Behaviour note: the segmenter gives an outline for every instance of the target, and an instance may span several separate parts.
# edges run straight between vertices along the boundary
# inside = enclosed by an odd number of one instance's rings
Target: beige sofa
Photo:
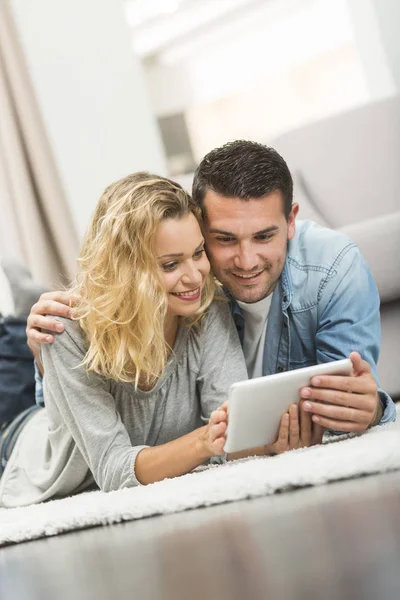
[[[285,158],[294,177],[294,199],[300,203],[299,218],[309,218],[326,226],[342,230],[358,244],[374,275],[381,298],[382,343],[378,370],[382,387],[396,399],[400,399],[400,97],[394,97],[347,112],[288,133],[270,142]]]

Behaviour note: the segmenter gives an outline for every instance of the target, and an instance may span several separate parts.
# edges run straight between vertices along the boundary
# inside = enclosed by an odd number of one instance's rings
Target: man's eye
[[[274,237],[269,234],[261,234],[257,236],[255,236],[255,239],[258,241],[268,241]]]
[[[219,236],[216,238],[218,242],[225,243],[229,243],[234,241],[234,238],[225,236]]]
[[[161,265],[162,270],[167,272],[172,271],[176,268],[177,264],[177,262],[169,262],[171,263],[166,263]]]

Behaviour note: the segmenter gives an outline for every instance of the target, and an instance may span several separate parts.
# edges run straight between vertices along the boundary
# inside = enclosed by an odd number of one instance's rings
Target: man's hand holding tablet
[[[321,443],[323,427],[312,422],[311,413],[303,408],[300,399],[300,391],[304,386],[309,385],[312,377],[319,375],[334,375],[345,377],[351,374],[353,366],[350,358],[314,366],[233,384],[230,389],[228,402],[214,412],[220,414],[223,409],[226,414],[226,420],[228,424],[228,404],[229,406],[229,422],[224,449],[233,458],[255,454],[276,454],[292,449]]]
[[[289,407],[289,410],[282,415],[280,423],[278,436],[274,443],[237,452],[229,453],[228,459],[233,460],[250,456],[261,455],[266,455],[271,456],[295,449],[315,445],[321,443],[324,430],[323,426],[313,423],[311,419],[311,414],[302,409],[302,400],[299,405],[293,404]],[[223,453],[223,449],[226,442],[226,433],[228,422],[228,401],[227,401],[211,414],[209,425],[209,437],[212,438],[213,447],[216,455]]]
[[[278,436],[275,443],[264,445],[264,455],[276,455],[291,450],[316,445],[321,443],[324,430],[323,426],[312,423],[311,414],[303,409],[302,400],[298,405],[294,404],[290,405],[289,410],[282,415],[280,423]]]
[[[368,365],[357,352],[353,352],[348,359],[336,361],[234,384],[230,389],[229,419],[230,423],[228,428],[228,401],[212,413],[209,425],[216,453],[228,452],[228,458],[233,459],[256,455],[273,455],[294,449],[321,443],[323,431],[327,428],[345,432],[356,430],[362,431],[379,423],[382,416],[382,408],[377,391],[377,387]],[[235,389],[239,387],[239,395],[235,394]]]
[[[305,400],[302,404],[304,409],[312,414],[312,421],[321,425],[326,428],[344,432],[361,432],[379,423],[383,414],[383,407],[380,399],[376,382],[372,374],[370,365],[362,358],[358,352],[351,352],[350,357],[352,364],[352,372],[350,377],[343,377],[336,375],[323,375],[311,378],[311,386],[304,387],[301,391],[301,397]]]

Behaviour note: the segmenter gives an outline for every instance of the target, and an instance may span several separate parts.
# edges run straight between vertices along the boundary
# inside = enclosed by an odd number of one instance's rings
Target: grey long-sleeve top
[[[213,410],[226,400],[230,383],[248,378],[238,336],[227,303],[214,302],[199,329],[182,326],[179,330],[172,354],[163,376],[152,390],[147,392],[135,390],[134,384],[113,382],[99,375],[87,372],[80,364],[87,350],[87,342],[79,324],[62,318],[66,332],[57,336],[53,344],[42,348],[42,358],[45,370],[44,389],[46,408],[36,414],[21,433],[0,482],[0,506],[12,507],[69,495],[96,485],[105,492],[139,484],[135,475],[135,462],[137,454],[144,448],[166,443],[192,431],[206,422]]]

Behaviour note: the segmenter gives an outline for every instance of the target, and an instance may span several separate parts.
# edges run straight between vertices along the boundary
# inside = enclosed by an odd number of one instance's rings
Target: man
[[[295,223],[299,205],[292,202],[293,186],[291,175],[283,158],[273,149],[254,142],[238,140],[211,151],[201,162],[195,174],[193,185],[193,198],[202,209],[207,252],[214,272],[228,294],[244,352],[249,376],[254,377],[330,361],[350,356],[353,363],[352,377],[326,376],[313,377],[312,386],[301,389],[302,407],[312,415],[312,420],[319,429],[323,427],[342,432],[361,432],[374,425],[395,420],[395,407],[390,397],[378,387],[376,368],[379,352],[380,329],[379,296],[371,274],[356,245],[341,233],[320,227],[309,221]],[[66,295],[55,293],[46,295],[32,308],[27,330],[30,346],[37,357],[39,342],[52,342],[52,335],[40,333],[39,328],[62,332],[63,326],[44,314],[68,316],[69,306],[61,306],[59,302],[69,302]]]

